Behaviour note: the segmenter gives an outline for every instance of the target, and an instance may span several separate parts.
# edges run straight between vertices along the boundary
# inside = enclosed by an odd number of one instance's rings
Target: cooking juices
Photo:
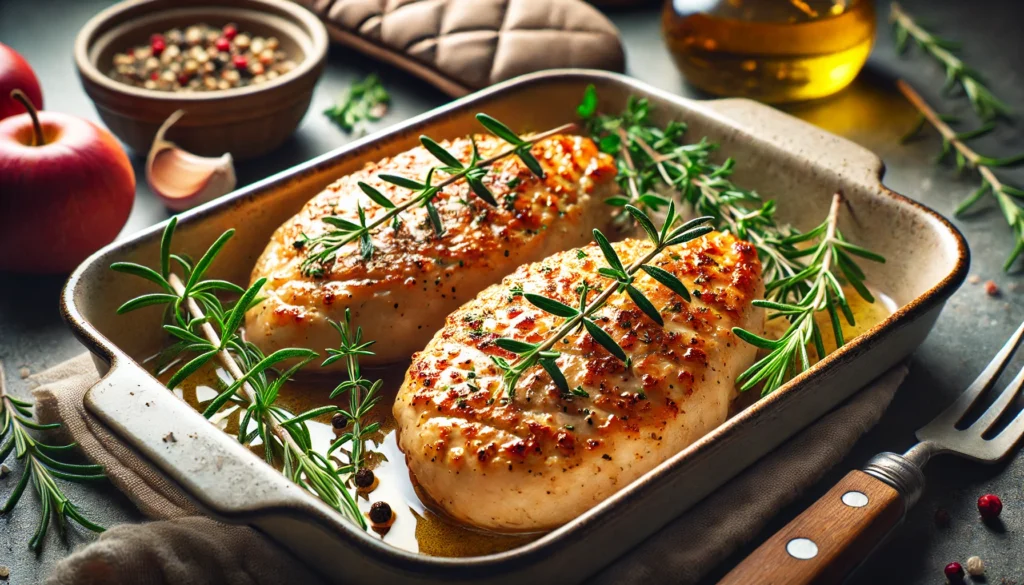
[[[853,80],[867,59],[875,37],[875,14],[872,0],[666,0],[663,13],[663,35],[674,60],[689,82],[706,91],[721,95],[749,97],[771,103],[777,103],[811,99],[830,95],[842,89]]]
[[[357,497],[360,510],[368,515],[373,502],[386,501],[395,513],[394,524],[383,534],[370,530],[368,534],[381,538],[384,542],[405,550],[436,556],[455,557],[479,556],[508,550],[535,540],[542,534],[505,534],[483,531],[462,525],[435,512],[426,496],[420,493],[408,469],[404,454],[398,449],[396,425],[391,410],[395,395],[402,382],[407,364],[398,364],[378,369],[362,368],[366,378],[383,380],[382,399],[363,423],[381,422],[381,427],[373,441],[367,444],[366,467],[372,469],[378,480],[377,487],[365,495],[361,491]],[[328,404],[345,406],[348,399],[344,394],[332,400],[328,397],[338,380],[338,376],[317,375],[300,378],[285,385],[277,404],[295,414]],[[172,391],[199,411],[232,382],[223,369],[211,362]],[[876,303],[867,303],[851,289],[848,298],[857,323],[854,327],[843,322],[844,334],[848,340],[866,331],[889,315],[894,307],[890,299],[874,291]],[[334,428],[329,415],[307,422],[314,448],[323,454],[343,430]],[[241,408],[230,403],[211,418],[211,422],[229,434],[237,435]],[[734,407],[737,412],[758,399],[758,390],[742,394]],[[826,348],[831,351],[834,347],[829,326],[823,322],[822,329]],[[262,456],[262,447],[257,438],[251,448]],[[159,378],[165,383],[172,372],[168,372]],[[349,481],[352,493],[356,494],[355,486]]]

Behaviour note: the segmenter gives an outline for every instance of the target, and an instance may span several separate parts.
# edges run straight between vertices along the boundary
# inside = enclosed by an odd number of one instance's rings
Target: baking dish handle
[[[305,493],[279,473],[264,464],[261,459],[202,416],[132,360],[115,356],[107,373],[85,396],[85,407],[126,444],[201,507],[220,517],[237,522],[243,521],[270,508],[283,508],[318,513],[324,512],[322,503]]]

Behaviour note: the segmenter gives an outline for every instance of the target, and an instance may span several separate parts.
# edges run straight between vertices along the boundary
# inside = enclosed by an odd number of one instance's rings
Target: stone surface
[[[766,538],[846,473],[882,450],[902,451],[911,445],[914,431],[950,402],[973,378],[1024,317],[1020,276],[1000,271],[1013,239],[995,207],[985,204],[971,216],[955,222],[968,239],[974,255],[971,273],[978,276],[952,298],[932,335],[912,359],[911,373],[880,425],[862,439],[853,453],[802,499],[781,513],[759,540]],[[939,459],[929,467],[927,492],[902,525],[850,581],[857,584],[884,583],[923,585],[938,582],[943,565],[977,555],[984,559],[989,583],[1024,581],[1022,524],[1024,460],[1015,456],[1004,464],[988,467],[949,458]],[[973,188],[973,178],[957,179],[950,170],[931,164],[938,145],[933,134],[904,146],[896,141],[913,122],[916,114],[891,87],[894,76],[907,77],[931,102],[938,103],[942,72],[925,58],[896,58],[886,22],[887,4],[879,2],[880,38],[868,67],[849,89],[830,99],[786,108],[798,117],[856,141],[879,154],[887,163],[886,185],[948,214]],[[102,0],[1,0],[0,5],[0,40],[21,52],[34,67],[43,84],[47,107],[97,120],[95,111],[80,87],[71,58],[74,33],[93,14],[110,3]],[[349,83],[377,70],[395,99],[387,117],[370,128],[378,129],[446,102],[446,97],[422,82],[335,47],[308,114],[295,137],[273,155],[238,166],[239,184],[244,185],[351,141],[320,114]],[[1018,110],[1024,110],[1024,90],[1019,67],[1023,45],[1017,29],[1024,16],[1024,2],[990,0],[981,7],[959,0],[905,0],[904,6],[936,29],[964,42],[967,61],[984,72],[996,91]],[[0,357],[8,367],[8,382],[17,395],[27,394],[27,384],[16,373],[22,366],[37,372],[83,350],[62,324],[56,305],[63,277],[26,277],[1,274],[0,285]],[[91,536],[74,529],[64,541],[52,530],[41,556],[27,550],[39,513],[31,493],[10,517],[0,517],[0,564],[11,568],[10,584],[40,583],[53,563]],[[629,73],[661,88],[693,97],[704,98],[685,85],[660,41],[659,12],[656,7],[609,13],[626,41]],[[111,488],[71,485],[66,492],[98,521],[107,525],[141,519],[126,498]],[[165,219],[168,214],[140,179],[139,194],[125,234]],[[1024,145],[1019,128],[1006,128],[979,142],[979,150],[995,155],[1011,155]],[[992,527],[980,522],[974,502],[982,493],[998,493],[1006,505],[999,525]],[[712,583],[760,542],[739,551],[707,580]],[[989,297],[980,283],[992,279],[1002,291],[1000,297]],[[949,528],[936,527],[935,516],[938,508],[949,511]],[[0,481],[0,501],[10,492],[14,475]],[[947,111],[966,113],[959,102],[948,102]],[[143,159],[138,155],[132,159],[141,180]],[[1011,172],[1007,175],[1024,183],[1024,174]]]

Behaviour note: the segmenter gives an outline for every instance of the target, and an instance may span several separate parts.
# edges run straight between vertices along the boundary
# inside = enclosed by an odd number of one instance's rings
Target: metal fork
[[[925,482],[923,468],[933,456],[948,453],[984,463],[995,463],[1009,454],[1024,432],[1024,412],[1018,413],[1006,427],[993,437],[985,438],[1008,409],[1024,384],[1024,369],[1007,385],[979,418],[963,430],[956,427],[995,383],[1024,338],[1023,323],[978,377],[954,403],[916,433],[919,442],[904,454],[882,453],[871,459],[862,470],[853,470],[826,494],[757,549],[724,578],[718,585],[776,585],[833,584],[842,582],[904,517],[905,513],[921,496]]]

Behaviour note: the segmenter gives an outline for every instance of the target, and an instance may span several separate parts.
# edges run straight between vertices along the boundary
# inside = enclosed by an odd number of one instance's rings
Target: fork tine
[[[1024,337],[1024,323],[1022,323],[1013,335],[1001,349],[976,379],[951,406],[946,409],[933,423],[938,423],[941,419],[944,424],[956,425],[981,395],[993,385],[1003,371]]]
[[[992,448],[999,452],[996,458],[1001,458],[1007,454],[1014,446],[1024,433],[1024,411],[1020,411],[1014,418],[998,435],[992,438],[989,442]]]
[[[1007,408],[1013,401],[1024,384],[1024,369],[1021,369],[1011,382],[1004,388],[999,396],[981,416],[969,428],[976,429],[980,434],[984,434],[988,429],[992,427]]]

